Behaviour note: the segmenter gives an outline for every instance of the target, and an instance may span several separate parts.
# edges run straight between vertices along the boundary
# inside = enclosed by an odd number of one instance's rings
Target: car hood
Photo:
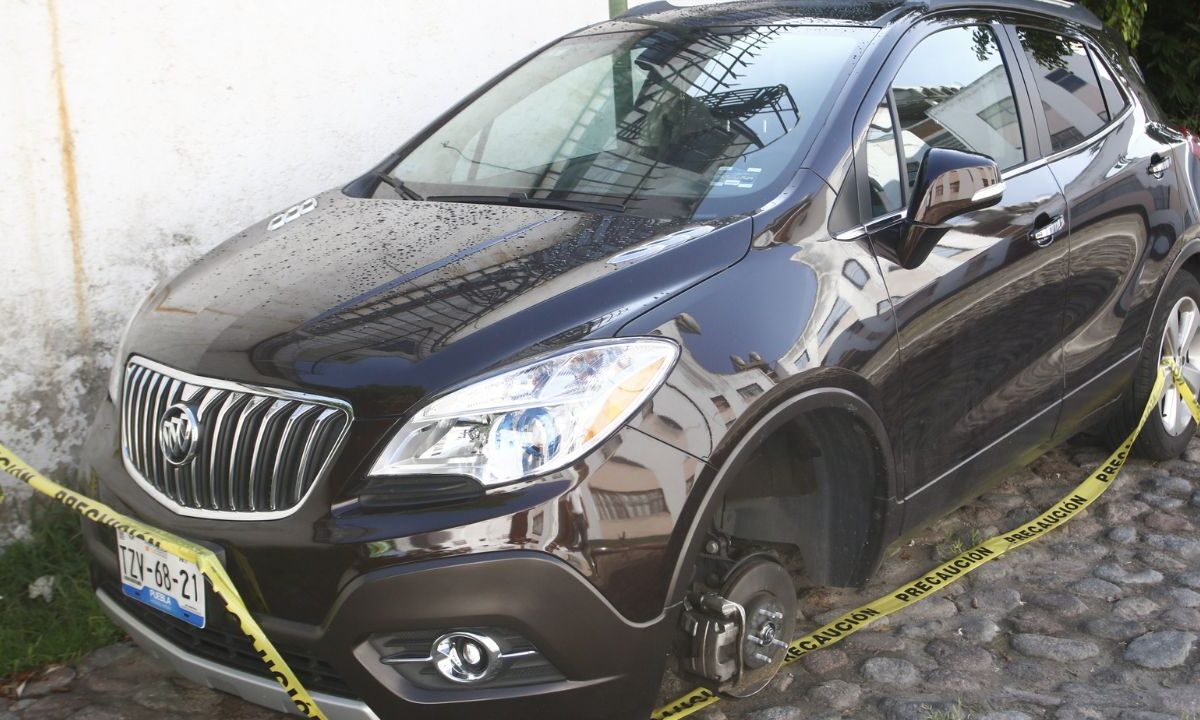
[[[350,401],[360,417],[401,415],[416,401],[508,361],[587,338],[610,336],[633,316],[734,263],[746,253],[752,236],[749,217],[699,223],[519,207],[354,198],[333,190],[315,198],[315,207],[281,226],[266,220],[236,235],[157,289],[135,318],[123,346],[124,355],[138,355],[202,376],[334,395]]]

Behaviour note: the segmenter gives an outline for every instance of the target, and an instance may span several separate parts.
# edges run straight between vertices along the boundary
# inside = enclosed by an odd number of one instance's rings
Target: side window
[[[1012,84],[994,31],[985,25],[941,30],[922,41],[907,58],[893,83],[893,94],[898,114],[908,185],[913,183],[925,154],[932,146],[979,153],[993,158],[1003,170],[1022,164],[1026,158]]]
[[[1089,48],[1089,53],[1098,76],[1104,99],[1109,112],[1110,118],[1115,118],[1121,114],[1128,105],[1123,92],[1111,73],[1109,68],[1094,48]]]
[[[1071,38],[1045,31],[1018,28],[1021,43],[1033,69],[1050,133],[1052,149],[1055,153],[1073,147],[1103,128],[1110,118],[1097,74],[1083,44]]]
[[[885,98],[873,116],[867,131],[866,148],[870,202],[872,219],[900,210],[903,205],[903,197],[900,168],[895,129],[889,104]]]

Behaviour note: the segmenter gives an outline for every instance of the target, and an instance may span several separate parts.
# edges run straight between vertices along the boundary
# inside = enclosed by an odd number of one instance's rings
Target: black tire
[[[1159,302],[1136,369],[1131,389],[1121,400],[1109,428],[1109,437],[1114,445],[1124,440],[1140,418],[1159,370],[1163,335],[1168,318],[1182,298],[1190,297],[1200,306],[1200,282],[1188,271],[1182,269],[1170,283]],[[1190,421],[1184,430],[1173,434],[1168,431],[1161,413],[1156,409],[1148,419],[1133,449],[1134,455],[1156,461],[1162,461],[1180,457],[1197,430],[1195,421]]]

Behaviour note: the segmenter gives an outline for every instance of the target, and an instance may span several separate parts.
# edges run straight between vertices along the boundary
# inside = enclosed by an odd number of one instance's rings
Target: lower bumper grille
[[[209,628],[199,629],[166,615],[124,595],[117,581],[105,580],[100,583],[100,589],[138,620],[181,650],[217,663],[269,679],[273,677],[254,649],[249,639],[240,633],[219,629],[211,616]],[[347,698],[355,695],[332,666],[308,653],[275,645],[283,658],[306,689]],[[207,607],[212,611],[223,606],[210,595]],[[226,623],[237,623],[236,618],[227,613]]]

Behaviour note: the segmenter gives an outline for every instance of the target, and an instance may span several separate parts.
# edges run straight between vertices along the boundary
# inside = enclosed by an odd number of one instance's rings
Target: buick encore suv
[[[1052,0],[747,0],[685,9],[657,2],[555,41],[508,69],[346,187],[300,201],[240,233],[153,291],[133,317],[85,451],[103,500],[127,514],[214,548],[264,629],[331,718],[645,718],[670,654],[687,675],[733,697],[760,690],[779,668],[794,625],[797,587],[862,585],[898,543],[1082,428],[1130,429],[1164,353],[1178,358],[1192,387],[1200,385],[1200,149],[1166,123],[1127,50],[1087,10]],[[289,703],[215,599],[111,529],[87,528],[99,601],[136,640],[191,679],[282,709]],[[1195,428],[1176,391],[1168,390],[1137,446],[1152,459],[1179,455]]]

